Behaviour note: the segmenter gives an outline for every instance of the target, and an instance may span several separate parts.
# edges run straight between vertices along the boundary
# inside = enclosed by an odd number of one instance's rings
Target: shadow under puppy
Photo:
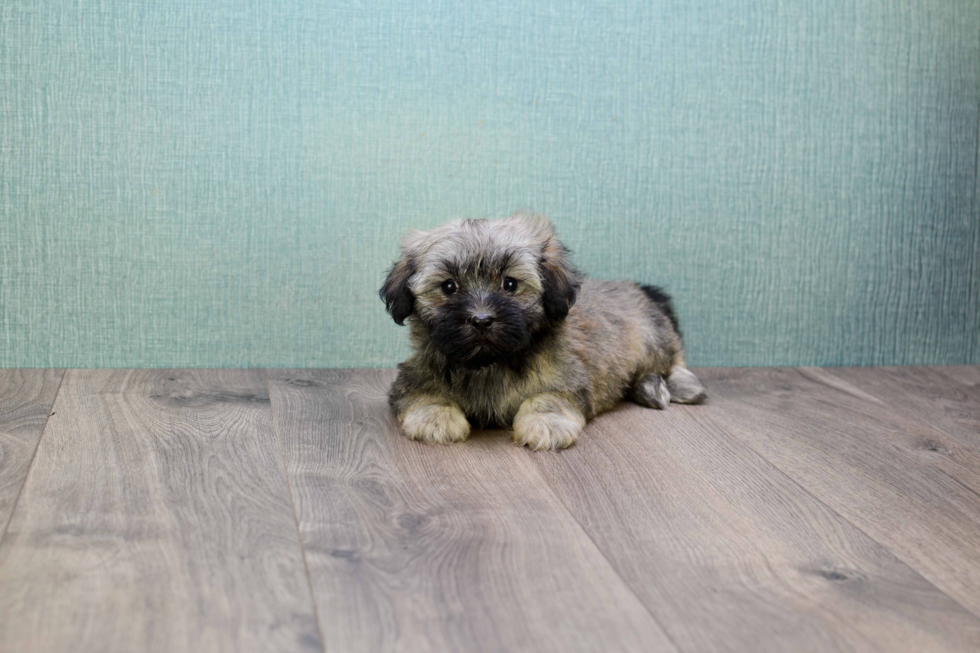
[[[388,397],[406,436],[412,439],[444,443],[463,441],[469,436],[471,422],[480,427],[513,425],[513,440],[536,450],[565,448],[573,444],[587,421],[627,397],[646,407],[666,408],[670,402],[699,403],[706,397],[704,386],[685,366],[683,346],[669,297],[657,288],[629,282],[587,280],[571,266],[566,248],[557,240],[551,221],[535,214],[518,213],[501,220],[468,220],[452,222],[427,232],[412,231],[402,239],[402,256],[390,271],[379,295],[397,324],[409,322],[414,353],[402,365]]]

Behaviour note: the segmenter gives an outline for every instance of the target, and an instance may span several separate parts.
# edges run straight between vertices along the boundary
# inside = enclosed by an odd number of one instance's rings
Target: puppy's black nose
[[[469,317],[469,323],[478,330],[483,331],[487,330],[491,326],[494,321],[494,317],[492,315],[485,313],[477,313]]]

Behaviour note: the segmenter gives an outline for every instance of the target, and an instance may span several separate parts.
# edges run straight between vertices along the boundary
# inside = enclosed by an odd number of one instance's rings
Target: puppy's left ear
[[[409,287],[409,281],[415,270],[414,260],[406,254],[391,268],[383,285],[379,292],[380,299],[386,304],[386,309],[398,325],[404,325],[405,319],[411,315],[414,309],[415,297]]]
[[[581,279],[579,274],[572,266],[569,260],[569,250],[552,236],[544,244],[539,264],[541,275],[543,291],[542,301],[546,317],[551,321],[556,323],[564,320],[575,301],[581,284]]]

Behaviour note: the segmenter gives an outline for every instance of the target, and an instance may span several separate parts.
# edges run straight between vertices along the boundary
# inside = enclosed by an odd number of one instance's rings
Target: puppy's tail
[[[640,285],[640,288],[647,296],[662,312],[669,321],[679,336],[681,335],[677,318],[672,303],[672,299],[662,288],[652,285]]]

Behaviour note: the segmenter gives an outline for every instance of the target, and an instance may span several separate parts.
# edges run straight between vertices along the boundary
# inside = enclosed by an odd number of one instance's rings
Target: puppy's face
[[[380,294],[394,320],[399,324],[410,318],[421,327],[429,342],[453,363],[472,368],[479,368],[496,362],[514,360],[528,351],[535,337],[562,322],[574,302],[579,285],[578,276],[567,261],[567,251],[555,237],[554,230],[547,218],[521,213],[502,220],[470,220],[450,223],[428,232],[412,232],[402,241],[402,257],[392,268]]]

